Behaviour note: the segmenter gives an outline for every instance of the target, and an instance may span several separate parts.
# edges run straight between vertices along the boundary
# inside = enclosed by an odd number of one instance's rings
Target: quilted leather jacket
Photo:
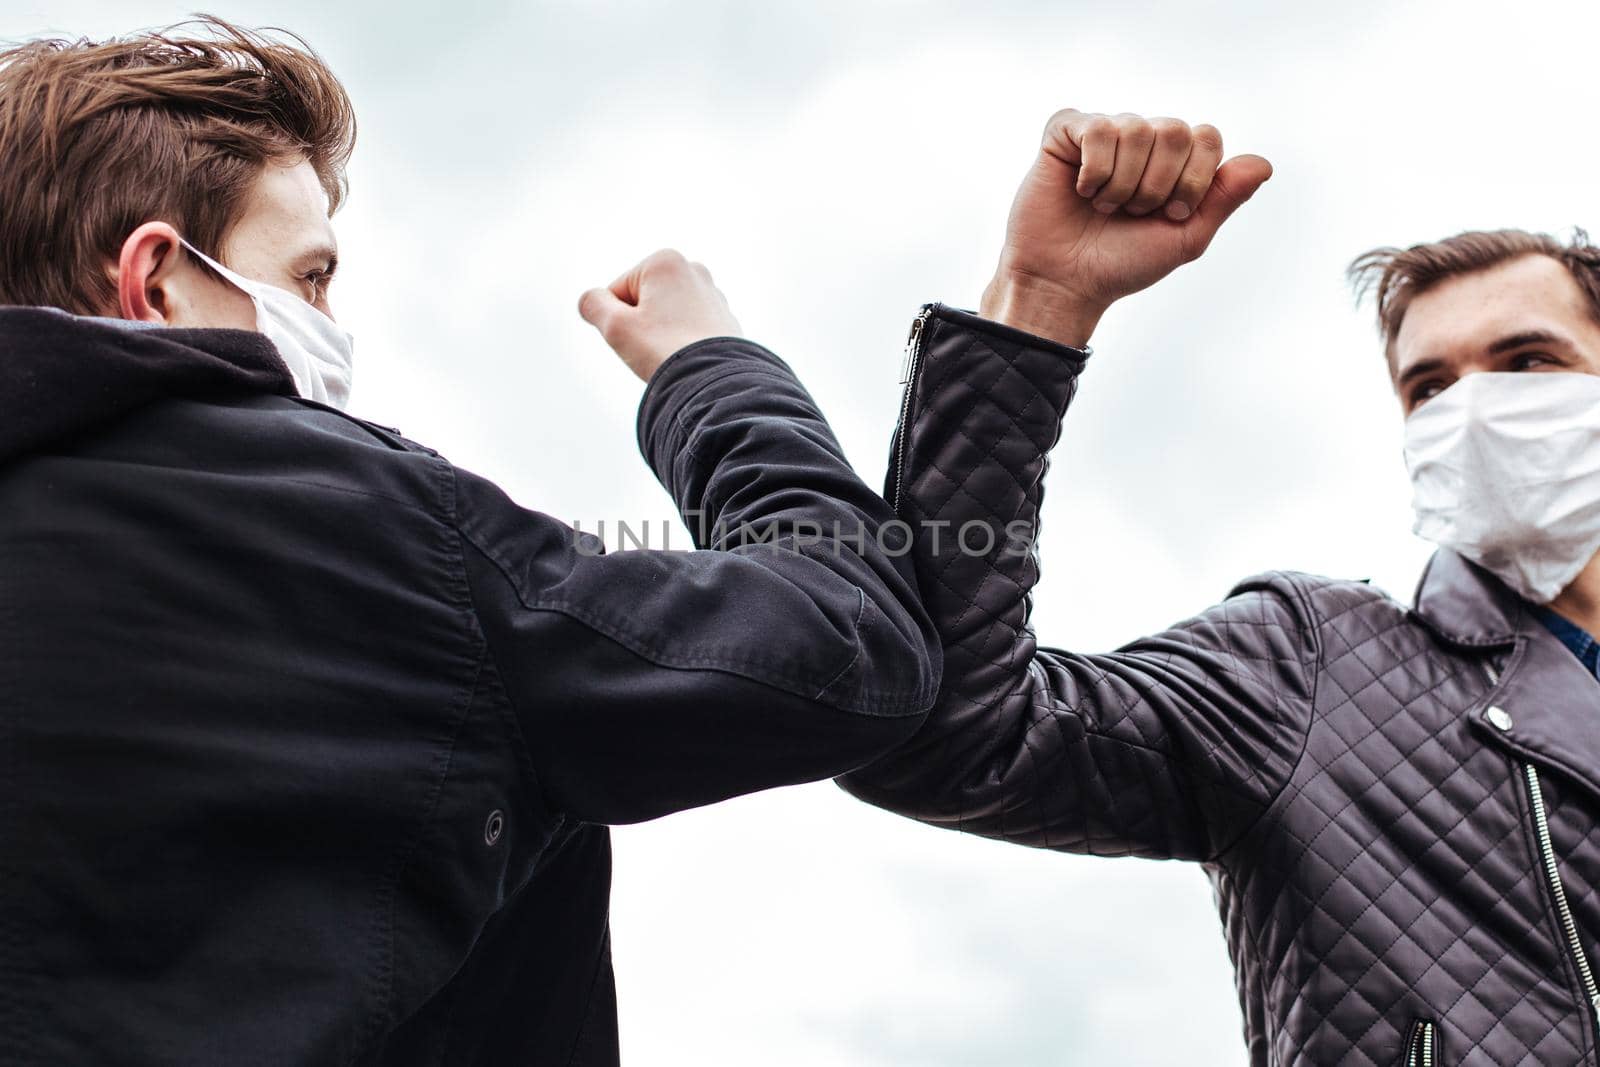
[[[1034,543],[1048,457],[1086,361],[1076,351],[943,305],[927,305],[912,329],[903,415],[894,439],[885,495],[911,530],[920,591],[944,642],[944,685],[926,726],[907,744],[839,782],[859,798],[928,823],[1037,847],[1100,855],[1198,861],[1213,883],[1242,1001],[1250,1062],[1255,1065],[1596,1064],[1596,995],[1591,957],[1600,926],[1600,687],[1579,661],[1499,580],[1447,550],[1433,556],[1410,607],[1364,583],[1278,570],[1245,578],[1215,607],[1104,655],[1039,646],[1028,616],[1039,563]]]

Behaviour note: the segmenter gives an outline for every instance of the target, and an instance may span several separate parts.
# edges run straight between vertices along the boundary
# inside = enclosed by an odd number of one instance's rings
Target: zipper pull
[[[905,345],[902,372],[898,383],[903,385],[910,381],[914,355],[927,319],[931,313],[932,304],[925,304],[914,319]]]

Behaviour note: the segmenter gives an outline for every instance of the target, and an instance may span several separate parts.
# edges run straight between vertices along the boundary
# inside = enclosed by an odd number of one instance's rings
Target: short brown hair
[[[330,216],[346,197],[345,168],[356,140],[353,106],[339,81],[303,39],[281,30],[291,44],[204,14],[162,30],[102,41],[37,38],[0,51],[0,304],[54,305],[76,313],[106,313],[118,305],[113,269],[127,234],[149,220],[167,221],[197,247],[219,260],[221,243],[266,164],[310,161],[328,195]],[[209,33],[172,35],[193,24]]]
[[[1592,245],[1585,230],[1575,227],[1571,239],[1565,243],[1550,235],[1514,229],[1464,232],[1435,242],[1419,244],[1403,249],[1392,247],[1376,248],[1355,258],[1346,271],[1359,300],[1369,292],[1375,292],[1378,322],[1390,368],[1394,372],[1394,344],[1409,304],[1417,296],[1450,277],[1483,270],[1526,255],[1545,255],[1560,262],[1569,271],[1586,297],[1590,314],[1600,323],[1600,248]]]

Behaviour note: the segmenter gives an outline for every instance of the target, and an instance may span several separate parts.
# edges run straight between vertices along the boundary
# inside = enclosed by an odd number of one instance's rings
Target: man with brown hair
[[[32,41],[0,54],[0,482],[0,1064],[615,1064],[618,1054],[608,928],[609,824],[642,820],[754,790],[838,775],[910,736],[936,692],[940,654],[905,555],[884,548],[888,506],[856,477],[814,402],[781,358],[745,338],[704,268],[664,251],[581,298],[580,311],[646,384],[637,424],[640,447],[707,551],[613,552],[391,429],[345,415],[354,347],[328,306],[338,255],[329,219],[340,202],[356,125],[344,88],[309,48],[209,19],[200,28],[105,41]]]
[[[909,744],[840,781],[859,798],[936,825],[1066,852],[1195,860],[1211,878],[1234,963],[1251,1063],[1265,1065],[1596,1064],[1599,998],[1592,956],[1600,911],[1600,556],[1600,247],[1514,231],[1470,233],[1407,249],[1378,249],[1353,263],[1355,281],[1375,289],[1389,367],[1404,417],[1419,533],[1439,544],[1409,607],[1364,583],[1275,570],[1244,579],[1220,605],[1104,655],[1039,646],[1028,618],[1039,565],[1032,548],[1047,458],[1090,356],[1085,346],[1105,309],[1200,255],[1218,227],[1270,174],[1266,161],[1245,155],[1225,163],[1215,127],[1064,110],[1049,121],[1040,154],[1015,199],[999,266],[977,314],[929,304],[912,325],[905,404],[885,485],[898,516],[912,526],[919,584],[944,644],[944,684],[927,724]]]

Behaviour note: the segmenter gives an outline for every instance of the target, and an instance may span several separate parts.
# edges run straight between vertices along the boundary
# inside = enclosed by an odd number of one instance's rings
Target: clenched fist
[[[639,378],[648,382],[655,371],[670,355],[691,343],[713,337],[740,335],[740,328],[720,290],[713,283],[709,271],[702,264],[691,262],[676,250],[664,249],[652,254],[606,287],[587,290],[580,298],[578,310]]]
[[[1065,343],[1082,347],[1102,314],[1116,300],[1147,287],[1203,252],[1225,220],[1271,176],[1272,167],[1262,156],[1240,155],[1224,163],[1221,134],[1211,125],[1193,126],[1178,119],[1084,113],[1069,109],[1053,115],[1046,126],[1040,152],[1013,201],[1000,262],[980,304],[980,315]]]

